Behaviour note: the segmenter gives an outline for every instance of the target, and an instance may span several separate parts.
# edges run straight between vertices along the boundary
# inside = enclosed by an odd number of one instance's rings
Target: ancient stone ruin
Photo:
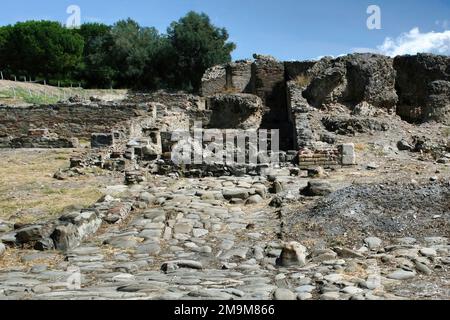
[[[0,256],[7,247],[52,252],[63,255],[68,264],[78,266],[90,281],[83,292],[54,291],[50,285],[40,290],[33,282],[33,295],[38,298],[86,297],[176,299],[203,298],[241,299],[387,299],[418,295],[388,287],[394,282],[448,272],[448,256],[449,187],[445,172],[450,160],[449,136],[443,134],[450,124],[450,57],[425,54],[392,58],[375,54],[353,54],[337,58],[327,57],[317,61],[279,61],[269,56],[255,55],[253,60],[238,61],[209,68],[203,77],[200,95],[177,92],[131,93],[122,101],[62,101],[55,105],[18,107],[0,106],[0,148],[75,148],[68,167],[55,173],[55,178],[63,181],[81,175],[88,167],[119,173],[124,183],[116,195],[106,195],[90,207],[65,213],[43,222],[1,227]],[[423,238],[419,246],[408,223],[430,226],[417,234]],[[435,279],[437,297],[447,297],[441,280]],[[188,161],[180,162],[176,156],[180,150],[188,150]],[[432,174],[425,182],[419,181],[420,170]],[[0,296],[10,290],[14,294],[22,294],[0,284]],[[242,143],[230,133],[244,132]],[[232,147],[233,155],[222,153],[227,145]],[[444,231],[444,237],[433,234],[433,230]],[[400,200],[409,199],[410,209]],[[116,251],[108,256],[105,247]],[[424,194],[434,196],[430,203]],[[235,161],[241,155],[244,161]]]

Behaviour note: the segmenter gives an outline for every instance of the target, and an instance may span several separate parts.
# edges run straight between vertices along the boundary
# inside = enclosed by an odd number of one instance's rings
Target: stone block
[[[347,144],[342,144],[340,148],[342,160],[341,159],[342,165],[356,165],[356,160],[355,147],[353,143],[349,143]]]
[[[55,230],[51,236],[55,244],[56,249],[64,251],[70,249],[77,247],[81,242],[81,238],[75,225],[71,224],[66,225],[61,225],[56,227]]]

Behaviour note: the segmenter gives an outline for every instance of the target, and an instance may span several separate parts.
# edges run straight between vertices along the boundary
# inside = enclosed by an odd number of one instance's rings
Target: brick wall
[[[299,167],[303,169],[310,167],[316,166],[329,167],[340,165],[347,166],[356,165],[356,157],[354,144],[348,143],[350,144],[343,144],[336,147],[332,147],[328,148],[312,150],[306,148],[299,151],[298,156]]]

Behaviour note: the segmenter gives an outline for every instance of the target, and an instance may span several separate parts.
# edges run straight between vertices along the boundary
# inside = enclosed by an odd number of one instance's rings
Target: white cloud
[[[447,29],[450,27],[450,21],[448,20],[437,20],[436,19],[435,24],[438,26],[446,30]]]
[[[409,54],[426,53],[432,53],[446,55],[450,55],[450,29],[442,32],[435,32],[421,33],[417,26],[410,31],[402,34],[398,37],[394,39],[392,38],[386,38],[383,44],[377,47],[377,49],[372,52],[378,52],[389,56],[393,56]]]
[[[345,54],[333,55],[321,55],[314,58],[312,58],[309,60],[318,61],[324,58],[330,58],[334,59],[348,55],[346,52]]]

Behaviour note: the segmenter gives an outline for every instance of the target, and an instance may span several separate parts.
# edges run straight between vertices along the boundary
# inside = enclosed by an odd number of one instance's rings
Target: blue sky
[[[270,54],[283,60],[314,58],[325,55],[338,55],[352,52],[357,48],[376,48],[384,43],[386,38],[390,37],[397,41],[389,52],[402,52],[411,48],[410,41],[416,41],[412,48],[420,47],[416,50],[432,51],[437,43],[446,55],[450,50],[450,31],[444,32],[450,29],[450,0],[371,0],[318,0],[314,1],[286,0],[150,0],[107,1],[103,0],[47,0],[33,1],[17,0],[11,1],[1,0],[0,21],[1,25],[14,23],[18,21],[47,19],[65,22],[68,16],[66,10],[68,6],[74,4],[80,6],[82,22],[100,22],[111,24],[120,19],[131,17],[143,25],[155,27],[164,33],[171,21],[176,20],[191,10],[207,13],[216,25],[227,27],[230,37],[238,46],[233,55],[234,59],[249,58],[254,53]],[[382,30],[370,30],[366,27],[367,7],[372,4],[381,7]],[[434,42],[430,45],[423,47],[430,34]],[[408,35],[402,35],[416,27],[420,29]]]

